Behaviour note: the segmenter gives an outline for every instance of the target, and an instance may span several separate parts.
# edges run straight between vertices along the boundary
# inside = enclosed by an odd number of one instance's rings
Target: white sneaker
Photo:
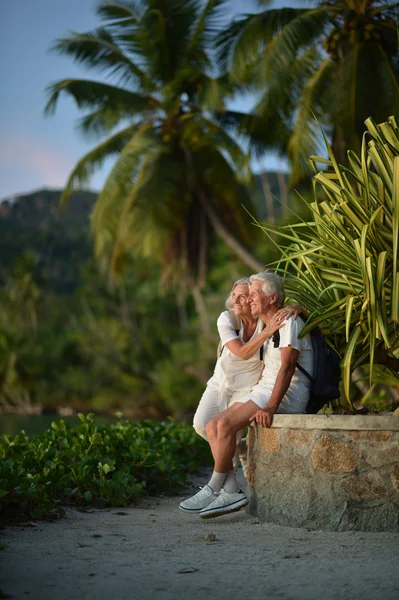
[[[218,497],[208,506],[201,510],[199,514],[201,518],[210,518],[237,511],[246,506],[249,501],[244,492],[240,490],[234,493],[227,493],[223,488]]]
[[[206,484],[199,492],[192,497],[188,499],[181,502],[179,506],[180,509],[186,512],[197,513],[212,503],[219,496]]]

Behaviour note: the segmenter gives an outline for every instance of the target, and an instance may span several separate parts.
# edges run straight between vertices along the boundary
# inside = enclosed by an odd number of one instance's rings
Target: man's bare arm
[[[273,419],[273,416],[276,412],[282,400],[290,385],[292,377],[295,371],[297,362],[300,352],[290,346],[281,349],[281,356],[282,364],[278,373],[270,400],[266,407],[257,411],[250,419],[250,421],[255,421],[263,427],[271,427]]]

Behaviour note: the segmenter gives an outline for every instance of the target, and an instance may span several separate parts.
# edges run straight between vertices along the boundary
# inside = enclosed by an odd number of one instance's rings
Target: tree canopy
[[[277,149],[289,155],[292,167],[292,181],[296,182],[309,173],[308,157],[319,148],[320,134],[315,115],[332,140],[332,147],[338,161],[343,162],[348,148],[359,152],[366,118],[370,117],[380,123],[399,111],[399,62],[397,20],[398,3],[381,0],[325,0],[312,2],[310,8],[269,8],[271,1],[259,0],[264,9],[257,14],[249,14],[231,24],[219,37],[219,62],[222,69],[234,80],[258,90],[262,96],[254,111],[255,124],[247,116],[233,115],[230,117],[242,131],[252,134],[259,150]],[[263,122],[264,135],[259,136],[259,121]]]
[[[80,128],[84,133],[105,138],[78,162],[68,180],[63,197],[64,203],[73,189],[82,185],[106,157],[115,156],[115,162],[93,209],[92,220],[97,258],[105,257],[113,273],[122,271],[127,252],[133,250],[137,255],[156,257],[164,263],[164,276],[177,275],[195,283],[204,282],[207,265],[207,242],[214,231],[223,238],[253,271],[263,266],[248,249],[253,243],[244,207],[255,212],[248,191],[242,180],[248,171],[247,159],[239,144],[212,118],[211,109],[224,110],[225,100],[233,93],[227,77],[215,77],[210,53],[212,39],[219,24],[221,12],[227,3],[223,0],[209,0],[204,3],[199,0],[141,0],[137,2],[116,0],[100,2],[96,13],[106,24],[92,32],[74,33],[55,42],[54,49],[61,54],[67,54],[90,69],[106,73],[109,83],[91,80],[69,79],[56,82],[48,88],[47,114],[54,111],[61,93],[71,96],[79,107],[90,111],[81,119]]]

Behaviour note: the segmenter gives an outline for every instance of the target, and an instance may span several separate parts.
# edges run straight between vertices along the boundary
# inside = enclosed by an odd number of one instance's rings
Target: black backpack
[[[306,410],[306,414],[315,414],[331,401],[338,399],[340,395],[339,386],[341,377],[340,358],[336,351],[327,344],[319,328],[316,327],[310,331],[311,340],[314,353],[314,362],[313,377],[300,365],[297,362],[297,368],[310,380],[311,384],[309,401]],[[277,335],[274,336],[279,338],[279,331]],[[279,345],[279,339],[277,345]]]

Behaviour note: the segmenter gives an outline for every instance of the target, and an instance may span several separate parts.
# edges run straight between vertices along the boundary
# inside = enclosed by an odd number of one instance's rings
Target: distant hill
[[[37,255],[49,286],[58,293],[69,294],[75,289],[80,277],[79,268],[92,255],[92,245],[89,238],[89,216],[95,201],[97,194],[89,191],[77,192],[72,195],[65,210],[61,210],[59,206],[61,191],[44,189],[16,197],[11,200],[4,200],[0,205],[0,282],[4,277],[5,273],[10,270],[16,258],[26,251],[32,252]]]
[[[49,287],[59,294],[71,294],[80,282],[80,268],[92,254],[92,242],[90,238],[89,217],[97,196],[95,192],[84,191],[71,194],[66,210],[61,210],[59,206],[61,190],[42,189],[28,194],[17,196],[10,200],[3,200],[0,204],[0,284],[13,266],[15,259],[25,252],[32,252],[37,256]],[[282,204],[286,197],[292,202],[292,193],[287,192],[288,175],[272,171],[255,175],[255,189],[252,188],[253,199],[257,212],[257,219],[272,221],[286,217],[287,211]]]

